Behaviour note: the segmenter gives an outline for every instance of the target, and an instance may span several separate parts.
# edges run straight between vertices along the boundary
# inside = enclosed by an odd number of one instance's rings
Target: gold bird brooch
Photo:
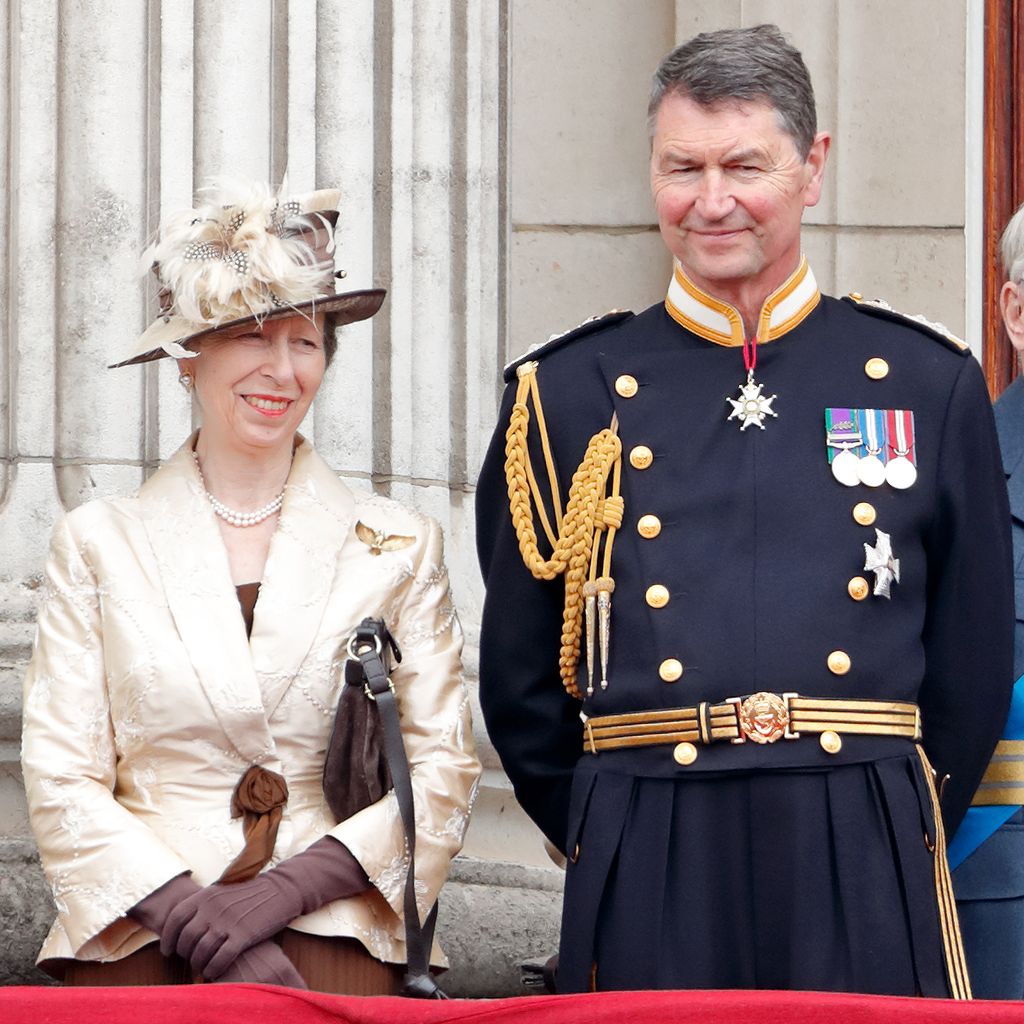
[[[358,539],[368,546],[372,555],[377,556],[386,551],[393,551],[402,549],[412,545],[416,537],[390,534],[386,536],[383,531],[375,530],[358,520],[355,525],[355,531]]]

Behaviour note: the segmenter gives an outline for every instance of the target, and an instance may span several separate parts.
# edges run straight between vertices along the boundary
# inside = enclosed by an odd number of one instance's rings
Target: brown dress
[[[286,929],[275,938],[311,990],[344,995],[396,995],[399,991],[404,973],[404,966],[385,963],[370,955],[358,940],[342,937],[319,936]],[[63,985],[68,986],[122,986],[202,983],[202,979],[193,976],[186,962],[177,957],[166,958],[161,955],[157,944],[152,943],[120,960],[108,963],[72,960],[50,963],[58,970],[63,969]],[[259,581],[235,587],[247,633],[251,634],[260,585]]]

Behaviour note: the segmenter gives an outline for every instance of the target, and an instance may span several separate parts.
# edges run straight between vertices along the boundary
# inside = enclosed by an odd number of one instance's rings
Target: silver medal
[[[866,447],[866,454],[860,458],[858,469],[860,482],[867,486],[874,487],[880,486],[886,481],[885,465],[879,457],[882,449],[879,438],[878,424],[875,410],[867,409],[862,411],[862,419],[864,427]]]
[[[860,459],[849,449],[843,449],[836,454],[832,462],[831,467],[835,479],[845,486],[851,487],[860,484],[859,467]]]
[[[888,484],[897,489],[908,489],[914,484],[917,478],[917,470],[913,463],[904,455],[897,455],[885,465],[885,479]]]
[[[886,481],[894,488],[903,490],[911,487],[917,479],[917,468],[908,457],[913,441],[913,414],[898,410],[894,410],[895,437],[889,439],[893,457],[886,463]],[[908,438],[908,419],[910,436]]]
[[[726,397],[726,403],[732,406],[732,410],[727,417],[727,421],[737,419],[740,424],[740,430],[745,431],[751,424],[763,430],[766,416],[777,417],[778,415],[771,406],[778,396],[774,394],[767,398],[762,395],[763,385],[757,382],[754,377],[753,369],[749,369],[745,383],[741,385],[737,399]]]
[[[890,535],[876,528],[876,545],[864,544],[865,558],[864,570],[875,574],[875,584],[873,590],[875,596],[891,599],[891,586],[900,582],[900,560],[894,557]]]
[[[859,459],[858,469],[859,479],[862,484],[872,487],[878,487],[886,481],[886,468],[879,457],[873,453]]]

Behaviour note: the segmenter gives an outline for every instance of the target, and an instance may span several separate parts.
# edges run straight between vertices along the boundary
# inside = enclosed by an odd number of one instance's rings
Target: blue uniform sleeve
[[[966,358],[952,391],[943,428],[934,513],[928,536],[928,595],[923,637],[927,668],[920,694],[923,744],[940,780],[948,774],[942,804],[947,834],[951,836],[966,812],[1006,720],[1011,691],[1014,613],[1008,501],[992,412],[980,367],[973,358]]]
[[[562,577],[549,581],[535,579],[523,563],[509,509],[505,470],[505,434],[517,386],[514,381],[506,390],[497,427],[483,465],[477,487],[476,516],[478,555],[486,588],[480,644],[480,698],[487,730],[522,807],[557,848],[565,850],[569,796],[573,769],[583,749],[579,702],[567,695],[558,673],[564,588]]]

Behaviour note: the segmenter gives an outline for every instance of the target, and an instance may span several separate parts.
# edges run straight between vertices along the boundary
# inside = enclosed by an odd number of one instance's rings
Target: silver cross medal
[[[740,420],[740,430],[743,431],[754,424],[764,431],[764,421],[766,416],[778,417],[777,413],[773,410],[772,404],[777,397],[774,393],[769,399],[761,395],[763,385],[755,381],[753,368],[748,371],[746,383],[741,385],[738,398],[726,398],[727,403],[732,404],[732,411],[727,418],[727,422],[735,418]]]
[[[900,582],[900,560],[893,557],[890,535],[881,531],[876,528],[876,543],[873,547],[865,543],[865,561],[864,570],[874,572],[875,576],[873,595],[890,599],[891,595],[890,591],[892,584]]]

